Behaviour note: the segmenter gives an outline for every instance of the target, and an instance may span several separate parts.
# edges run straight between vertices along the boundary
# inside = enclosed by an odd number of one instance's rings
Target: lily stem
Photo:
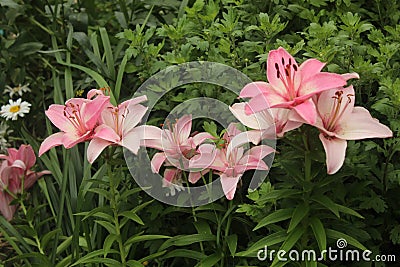
[[[112,194],[111,201],[110,199],[114,217],[115,232],[116,230],[117,239],[119,247],[121,262],[123,267],[127,266],[126,263],[126,254],[122,240],[122,236],[121,236],[119,220],[118,215],[118,207],[116,199],[116,190],[112,176],[112,170],[111,165],[107,162],[108,171],[108,175],[110,186],[111,196]]]

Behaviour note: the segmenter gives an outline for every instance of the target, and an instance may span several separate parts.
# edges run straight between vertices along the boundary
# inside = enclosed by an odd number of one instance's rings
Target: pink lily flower
[[[347,140],[358,140],[368,138],[385,138],[394,136],[392,132],[387,126],[382,124],[371,116],[368,110],[362,107],[354,107],[355,99],[353,86],[350,86],[346,88],[336,89],[325,91],[315,98],[317,107],[318,115],[315,125],[320,131],[319,137],[323,145],[326,154],[327,174],[335,174],[342,166],[345,158],[345,154],[347,146]]]
[[[264,170],[268,170],[268,167],[262,159],[267,155],[274,152],[274,149],[265,145],[256,146],[246,151],[243,146],[244,144],[255,141],[254,136],[247,134],[250,132],[240,132],[234,124],[230,124],[227,130],[223,137],[226,141],[226,145],[222,148],[217,150],[215,159],[209,168],[217,171],[220,177],[222,188],[225,195],[228,200],[232,200],[234,196],[238,183],[245,171],[253,169]],[[200,167],[192,161],[191,167],[195,168]],[[201,167],[204,164],[200,164]],[[190,182],[196,182],[195,180]]]
[[[27,190],[32,187],[37,180],[44,175],[52,173],[47,170],[39,172],[35,172],[30,170],[36,162],[36,157],[32,148],[30,145],[21,145],[19,149],[11,148],[7,149],[8,155],[0,154],[0,159],[6,160],[8,166],[12,167],[12,173],[19,179],[13,179],[9,180],[9,190],[15,194],[22,192],[21,185],[21,180],[24,179],[24,190]]]
[[[258,112],[247,114],[246,109],[246,103],[235,103],[232,107],[228,107],[233,114],[241,123],[250,128],[261,132],[261,139],[269,139],[282,138],[285,133],[300,127],[304,123],[296,121],[289,120],[289,116],[293,111],[288,109],[278,108],[271,108],[268,110],[262,110]]]
[[[110,104],[101,112],[100,124],[94,131],[94,133],[88,147],[87,154],[88,160],[91,164],[95,160],[106,147],[112,145],[117,145],[125,147],[135,154],[138,152],[142,139],[152,139],[159,138],[161,134],[160,129],[154,126],[149,126],[145,125],[137,126],[147,111],[148,108],[140,104],[141,103],[148,100],[146,96],[141,96],[125,101],[116,107]]]
[[[19,149],[11,148],[8,149],[8,155],[0,154],[0,159],[3,159],[0,166],[0,211],[7,220],[11,220],[16,210],[17,206],[15,205],[9,205],[14,198],[14,196],[32,187],[37,180],[44,175],[52,173],[46,170],[45,171],[37,172],[30,170],[34,165],[36,161],[36,157],[32,148],[30,145],[21,145]]]
[[[309,124],[314,124],[317,116],[314,103],[311,99],[312,96],[325,90],[340,87],[346,85],[346,77],[334,73],[320,72],[325,64],[315,59],[308,59],[298,67],[295,59],[283,48],[281,47],[276,50],[270,51],[267,62],[267,78],[270,83],[262,82],[254,82],[246,85],[240,93],[240,97],[245,98],[251,98],[246,109],[248,114],[270,108],[283,108],[292,109]]]
[[[62,131],[54,134],[53,134],[46,138],[42,143],[39,150],[39,156],[55,146],[63,145],[67,149],[72,147],[78,143],[86,141],[91,139],[98,122],[101,112],[109,102],[110,97],[99,94],[94,99],[74,98],[68,100],[65,105],[52,104],[46,112],[47,116],[54,125]]]
[[[15,179],[10,179],[13,175],[13,172],[12,167],[8,166],[8,165],[7,161],[2,161],[0,167],[0,186],[1,184],[0,192],[0,211],[5,218],[9,221],[12,219],[17,208],[17,205],[11,205],[11,203],[14,198],[4,189],[9,187],[9,181],[17,180]]]
[[[159,173],[160,169],[163,164],[166,166],[174,166],[177,168],[169,168],[165,170],[163,184],[166,186],[171,183],[180,184],[182,179],[181,176],[183,170],[188,170],[190,161],[198,159],[199,157],[203,158],[206,163],[200,167],[206,168],[211,164],[215,156],[215,150],[197,148],[207,139],[213,139],[214,137],[210,134],[205,132],[196,134],[191,137],[192,115],[185,115],[179,119],[172,125],[168,125],[168,128],[161,130],[161,135],[160,139],[144,140],[143,145],[147,147],[151,147],[163,151],[155,154],[151,161],[151,165],[153,173]],[[188,177],[189,181],[196,179],[193,177],[201,177],[201,172],[191,171]]]

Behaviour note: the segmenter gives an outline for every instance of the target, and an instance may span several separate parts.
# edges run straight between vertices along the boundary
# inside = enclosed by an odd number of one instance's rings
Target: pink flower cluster
[[[55,146],[63,145],[66,148],[70,148],[81,142],[90,141],[87,152],[87,159],[92,164],[95,160],[107,146],[114,145],[123,146],[136,154],[139,149],[141,140],[144,139],[159,139],[160,129],[153,126],[137,126],[145,114],[148,109],[140,104],[147,100],[146,96],[137,97],[126,101],[115,107],[110,102],[110,97],[105,95],[103,90],[92,89],[87,95],[87,99],[81,98],[75,98],[69,99],[64,105],[52,104],[46,112],[47,116],[54,125],[61,130],[45,139],[41,145],[39,151],[39,156]]]
[[[258,144],[264,139],[281,138],[287,132],[299,127],[304,123],[317,127],[320,132],[319,136],[326,153],[327,173],[332,174],[338,171],[344,162],[347,140],[356,140],[366,138],[383,138],[392,136],[392,131],[372,117],[367,110],[361,107],[354,107],[355,94],[352,86],[345,87],[348,79],[359,78],[357,73],[341,74],[321,72],[325,64],[315,59],[309,59],[299,66],[293,57],[283,48],[270,51],[267,63],[267,82],[256,82],[248,84],[241,90],[240,97],[250,101],[234,104],[230,109],[240,122],[251,130],[242,132],[234,124],[230,125],[220,140],[208,133],[191,133],[192,119],[191,115],[186,115],[180,118],[174,123],[167,122],[165,129],[139,124],[148,109],[141,104],[147,100],[145,95],[124,102],[116,107],[110,103],[110,97],[105,95],[103,91],[94,89],[89,92],[87,98],[72,98],[63,105],[51,105],[46,113],[51,122],[61,130],[45,139],[40,148],[39,156],[51,148],[60,145],[69,148],[80,142],[90,141],[87,153],[88,160],[91,164],[107,146],[114,145],[123,146],[136,154],[140,146],[149,147],[162,151],[155,154],[151,162],[153,173],[159,173],[162,166],[165,166],[163,184],[171,189],[172,194],[181,189],[184,173],[189,170],[188,181],[195,184],[204,175],[210,171],[219,175],[223,190],[228,200],[233,198],[238,183],[244,172],[251,169],[264,170],[269,169],[262,158],[275,151],[271,147]],[[251,143],[256,145],[246,149],[245,145]]]
[[[242,132],[237,128],[235,124],[230,124],[217,146],[213,141],[217,138],[206,132],[191,134],[192,119],[190,115],[185,115],[177,120],[175,123],[162,130],[161,139],[157,140],[147,140],[143,142],[145,146],[154,148],[163,151],[155,154],[151,162],[153,172],[158,173],[162,165],[166,166],[163,183],[165,187],[170,187],[173,195],[176,188],[180,190],[179,186],[183,180],[183,171],[190,170],[188,177],[189,182],[195,183],[201,179],[203,175],[211,171],[219,175],[223,191],[229,200],[233,199],[239,180],[245,171],[253,169],[266,170],[269,168],[262,159],[267,155],[274,152],[273,148],[263,145],[257,146],[247,150],[242,145],[252,142],[251,143],[257,144],[260,140],[260,134],[255,132]]]
[[[339,74],[320,72],[325,64],[315,59],[309,59],[299,66],[291,55],[283,48],[270,51],[267,63],[267,76],[268,82],[256,82],[246,85],[240,93],[240,97],[250,99],[248,103],[233,104],[231,110],[240,121],[248,127],[260,132],[264,138],[269,138],[276,132],[277,137],[282,137],[284,133],[299,127],[305,122],[318,128],[320,132],[319,136],[326,153],[327,174],[335,174],[343,164],[348,140],[357,140],[367,138],[381,138],[392,137],[392,131],[387,127],[372,117],[366,108],[354,107],[355,99],[355,93],[352,86],[345,87],[348,79],[359,78],[357,73]]]
[[[37,180],[37,179],[46,174],[51,174],[50,171],[33,172],[31,169],[36,162],[36,157],[31,146],[27,145],[21,145],[19,149],[11,148],[8,149],[8,155],[0,154],[1,163],[0,164],[0,211],[7,220],[11,220],[17,208],[17,205],[11,205],[11,202],[15,199],[17,195],[32,187]]]

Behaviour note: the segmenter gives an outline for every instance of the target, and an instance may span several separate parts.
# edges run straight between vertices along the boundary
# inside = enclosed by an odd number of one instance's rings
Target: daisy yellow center
[[[20,106],[18,105],[16,106],[14,106],[10,107],[10,112],[15,113],[19,111],[20,110]]]

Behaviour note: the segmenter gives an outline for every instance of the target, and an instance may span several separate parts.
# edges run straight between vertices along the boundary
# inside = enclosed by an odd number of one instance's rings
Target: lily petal
[[[345,159],[345,155],[347,146],[347,141],[342,139],[331,137],[327,138],[321,133],[319,137],[322,143],[326,154],[326,158],[327,172],[329,174],[333,174],[337,172],[341,167],[342,166]]]
[[[39,150],[39,157],[50,149],[56,146],[62,145],[63,136],[66,133],[60,132],[53,134],[48,137],[42,142],[40,147]]]
[[[221,174],[220,178],[223,191],[225,195],[228,200],[232,200],[234,196],[237,186],[237,184],[242,175],[242,174],[239,175],[235,177],[229,177],[224,174]]]
[[[315,124],[316,119],[317,115],[316,108],[314,102],[310,99],[303,102],[304,103],[294,106],[293,108],[301,118],[303,118],[307,123],[312,125]]]
[[[151,161],[151,168],[154,174],[155,173],[159,173],[159,171],[162,165],[166,159],[166,157],[165,153],[161,152],[160,153],[156,153],[153,157]]]
[[[373,118],[370,114],[369,111],[362,107],[355,107],[352,112],[347,118],[347,119],[342,121],[339,126],[340,128],[336,135],[337,137],[348,140],[356,140],[368,138],[383,138],[392,137],[393,135],[392,131],[385,125],[381,124],[378,120]]]
[[[113,143],[99,138],[95,138],[90,141],[90,142],[87,149],[87,158],[89,163],[92,164],[106,147],[112,144]]]

